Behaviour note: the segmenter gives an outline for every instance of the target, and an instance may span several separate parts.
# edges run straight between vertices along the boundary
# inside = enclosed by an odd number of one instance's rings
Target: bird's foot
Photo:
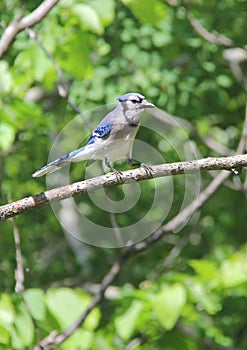
[[[129,158],[128,158],[127,162],[128,160],[128,165],[132,167],[135,166],[139,166],[142,164],[140,162],[133,160],[135,159]]]
[[[153,170],[152,167],[144,163],[141,163],[140,166],[141,167],[145,170],[147,175],[150,176],[154,175],[153,174]]]
[[[122,172],[117,170],[118,169],[113,168],[109,161],[108,157],[106,157],[105,160],[105,165],[109,168],[110,168],[113,173],[114,171],[114,173],[116,177],[118,182],[123,183],[123,174]]]
[[[118,182],[122,183],[123,181],[123,173],[120,171],[116,169],[112,168],[112,170],[114,173]]]

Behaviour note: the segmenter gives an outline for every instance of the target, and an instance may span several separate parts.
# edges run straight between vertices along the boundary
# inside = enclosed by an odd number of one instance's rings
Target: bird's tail
[[[44,166],[40,169],[36,171],[32,174],[32,177],[40,177],[46,174],[49,174],[54,172],[73,161],[73,157],[77,156],[78,154],[82,155],[83,153],[84,147],[83,148],[77,149],[77,150],[67,154],[66,155],[59,158]],[[83,160],[83,157],[81,156],[79,160]],[[86,157],[84,159],[85,160],[88,158]]]

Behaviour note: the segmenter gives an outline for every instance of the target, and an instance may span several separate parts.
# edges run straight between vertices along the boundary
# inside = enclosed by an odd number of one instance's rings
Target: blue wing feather
[[[113,124],[108,124],[106,125],[101,125],[96,128],[92,133],[87,143],[87,145],[94,143],[96,137],[97,138],[102,138],[104,137],[111,131]]]

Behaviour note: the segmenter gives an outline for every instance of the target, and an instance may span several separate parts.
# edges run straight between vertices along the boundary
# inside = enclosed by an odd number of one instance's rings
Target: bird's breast
[[[140,126],[135,124],[135,126],[132,124],[127,123],[125,124],[120,124],[114,125],[114,127],[112,131],[113,133],[113,137],[116,139],[120,139],[125,140],[134,139],[139,128],[139,127]]]

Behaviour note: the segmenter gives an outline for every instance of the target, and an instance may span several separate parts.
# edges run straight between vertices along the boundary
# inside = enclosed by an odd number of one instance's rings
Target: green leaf
[[[83,29],[89,29],[93,32],[97,34],[102,34],[104,30],[103,26],[102,26],[98,15],[94,8],[86,4],[75,4],[71,9],[72,15],[76,16],[79,18],[81,25]]]
[[[232,80],[229,76],[225,75],[219,75],[216,80],[219,85],[225,88],[229,88],[232,84]]]
[[[141,23],[149,23],[153,25],[158,25],[160,21],[164,19],[166,17],[167,13],[167,6],[162,2],[158,0],[141,1],[139,0],[122,0],[123,3],[131,9],[131,10]]]
[[[114,0],[91,0],[90,3],[91,5],[95,10],[98,14],[104,26],[111,24],[114,19],[114,15],[115,15],[114,11],[115,7],[115,3]]]
[[[100,318],[100,313],[99,309],[95,308],[90,314],[85,321],[84,326],[85,329],[90,330],[94,330],[98,325]]]
[[[136,300],[135,300],[124,314],[120,316],[115,319],[115,326],[118,333],[123,339],[129,339],[135,328],[136,324],[137,321],[143,308],[143,302]]]
[[[164,338],[165,346],[165,350],[176,350],[174,349],[183,350],[199,350],[199,348],[196,344],[196,340],[190,338],[184,334],[180,334],[174,330],[166,333]]]
[[[32,59],[32,66],[34,75],[33,76],[37,81],[42,82],[47,72],[52,66],[51,61],[39,47],[36,47],[32,49],[31,57]]]
[[[238,258],[234,257],[235,258],[231,261],[225,260],[227,261],[223,261],[221,268],[220,266],[220,271],[221,281],[223,285],[223,286],[227,288],[236,286],[240,284],[245,283],[247,282],[247,262],[246,257],[243,257],[239,256]]]
[[[212,289],[209,283],[208,283],[197,281],[197,278],[189,278],[185,280],[188,287],[189,293],[189,295],[193,302],[201,309],[205,309],[208,313],[213,315],[214,314],[220,310],[222,306],[221,305],[220,301],[221,301],[220,297],[215,293],[212,292]]]
[[[0,344],[3,344],[8,345],[10,340],[10,334],[8,330],[6,328],[1,325],[0,326]],[[1,346],[0,349],[2,349]]]
[[[15,317],[15,313],[11,298],[8,294],[1,294],[0,299],[0,324],[7,327],[13,323]]]
[[[9,149],[12,144],[13,144],[15,137],[15,131],[13,127],[6,123],[0,123],[0,149],[5,150]]]
[[[66,41],[64,42],[62,50],[58,54],[62,58],[58,58],[58,62],[61,67],[62,68],[67,71],[74,75],[78,79],[83,79],[87,71],[89,63],[89,46],[88,37],[83,35],[82,31],[78,29],[66,37]]]
[[[101,350],[114,350],[112,346],[110,344],[110,339],[109,342],[106,340],[104,336],[96,335],[95,334],[94,339],[92,349],[96,350],[100,349]]]
[[[45,319],[46,314],[46,310],[44,300],[44,292],[40,289],[29,289],[25,291],[25,299],[28,305],[30,311],[32,315],[36,320],[40,320],[41,321]]]
[[[0,61],[0,78],[1,76],[0,83],[0,92],[4,92],[6,93],[10,91],[13,83],[11,73],[10,74],[8,63],[5,61]]]
[[[208,337],[214,339],[216,343],[222,345],[222,347],[230,348],[231,347],[234,345],[232,339],[228,336],[224,334],[221,328],[217,328],[217,327],[213,325],[207,324],[207,327],[205,327],[205,332]]]
[[[212,281],[214,279],[218,277],[218,268],[215,263],[212,262],[207,260],[190,260],[189,264],[195,271],[199,276],[201,278],[204,280],[208,281]]]
[[[71,288],[61,288],[57,289],[51,289],[47,291],[46,298],[46,302],[51,314],[61,327],[63,329],[69,326],[74,320],[80,316],[82,312],[86,309],[91,299],[91,298],[82,291],[70,289]],[[97,327],[100,317],[100,312],[96,307],[90,314],[84,324],[84,328],[88,330],[93,330]]]
[[[16,307],[16,311],[14,323],[14,326],[11,331],[12,344],[14,349],[23,349],[24,347],[28,347],[31,345],[34,338],[34,327],[32,321],[30,317],[25,309],[24,305],[20,303]]]
[[[67,288],[60,288],[58,289],[51,289],[47,291],[46,297],[46,301],[51,313],[60,325],[62,329],[67,327],[82,313],[86,306],[88,302],[88,298],[87,297],[83,306],[83,304],[75,291],[71,289]]]
[[[51,61],[40,48],[35,45],[33,45],[29,47],[21,52],[20,52],[16,59],[15,64],[17,66],[21,66],[23,71],[29,71],[29,75],[30,75],[36,80],[40,82],[44,79],[45,75],[52,65],[51,66]]]
[[[158,319],[164,328],[168,330],[172,329],[176,323],[181,314],[183,308],[186,302],[186,294],[185,290],[183,286],[179,284],[174,284],[174,285],[166,288],[157,294],[152,302],[153,309]]]
[[[68,338],[64,344],[64,345],[61,346],[61,349],[67,350],[71,349],[82,350],[92,349],[91,345],[94,337],[94,333],[84,329],[78,329],[72,336]]]

